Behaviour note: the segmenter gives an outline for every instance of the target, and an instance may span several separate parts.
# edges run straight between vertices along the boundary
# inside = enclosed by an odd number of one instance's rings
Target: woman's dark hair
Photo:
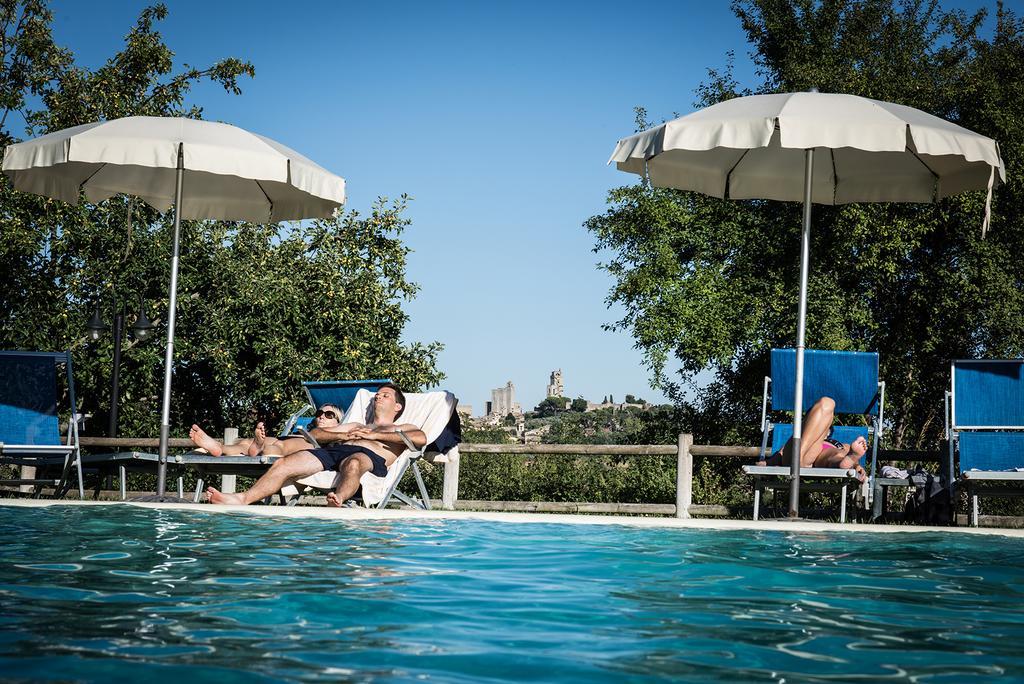
[[[402,415],[406,406],[406,401],[405,396],[398,386],[389,382],[381,385],[379,389],[389,388],[394,391],[397,403],[401,405],[401,409],[396,414],[396,419]]]

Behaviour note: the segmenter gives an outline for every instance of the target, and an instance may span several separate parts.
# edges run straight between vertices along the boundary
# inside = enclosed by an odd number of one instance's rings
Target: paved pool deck
[[[1024,538],[1023,529],[914,526],[910,525],[837,523],[800,520],[796,521],[767,519],[757,521],[729,519],[619,516],[535,513],[521,513],[396,509],[384,509],[268,506],[214,505],[203,503],[167,503],[2,499],[0,505],[27,508],[40,508],[58,506],[129,506],[162,510],[192,511],[210,514],[228,514],[313,519],[362,521],[373,520],[478,520],[509,523],[541,523],[599,525],[618,525],[653,528],[723,530],[774,530],[792,532],[834,532],[880,534],[898,534],[932,532],[952,534],[989,535]]]

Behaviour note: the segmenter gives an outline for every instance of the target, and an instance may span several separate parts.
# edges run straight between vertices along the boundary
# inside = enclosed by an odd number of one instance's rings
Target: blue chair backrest
[[[1024,428],[1024,359],[1010,360],[957,360],[953,362],[952,377],[952,427],[958,430],[960,426],[981,427],[999,427]]]
[[[56,364],[64,361],[68,356],[63,353],[2,351],[0,355],[0,440],[6,445],[61,445],[57,410],[57,387]]]
[[[878,354],[873,352],[861,352],[818,350],[805,350],[804,357],[803,405],[801,412],[806,412],[821,396],[827,396],[836,401],[836,414],[854,414],[879,416],[879,387]],[[771,405],[773,410],[794,410],[795,399],[796,349],[772,349],[771,354]]]
[[[1024,467],[1024,431],[965,431],[958,434],[960,472],[965,472],[973,469],[999,471]]]
[[[374,379],[370,380],[349,380],[302,382],[312,407],[317,408],[325,404],[331,404],[338,407],[344,413],[350,407],[359,389],[366,389],[371,392],[375,392],[382,385],[391,381],[387,379]]]

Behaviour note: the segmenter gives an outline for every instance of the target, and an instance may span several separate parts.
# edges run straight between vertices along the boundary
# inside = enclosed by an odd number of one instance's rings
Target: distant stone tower
[[[563,377],[561,369],[553,371],[550,375],[550,382],[547,387],[547,397],[560,397],[564,396],[564,392]]]
[[[517,415],[522,413],[520,406],[515,400],[515,388],[512,382],[508,381],[506,386],[492,390],[492,397],[490,414],[504,417],[510,413]]]

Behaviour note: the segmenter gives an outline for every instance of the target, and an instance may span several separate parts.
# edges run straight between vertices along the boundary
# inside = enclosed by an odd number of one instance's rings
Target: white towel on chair
[[[451,392],[437,391],[425,393],[405,393],[406,403],[402,415],[395,420],[399,424],[412,424],[417,426],[425,433],[427,445],[437,439],[447,425],[458,401]],[[385,477],[378,477],[369,472],[364,474],[360,481],[364,506],[373,506],[380,502],[401,471],[403,464],[410,458],[410,451],[406,450],[391,464]],[[360,389],[341,422],[368,424],[373,420],[372,403],[374,394],[365,389]],[[324,471],[301,479],[297,483],[329,491],[335,487],[340,474],[335,471]],[[280,490],[287,496],[299,493],[295,486],[289,485]]]
[[[881,468],[881,475],[883,478],[904,479],[909,478],[909,472],[906,470],[897,468],[896,466],[886,465]]]

